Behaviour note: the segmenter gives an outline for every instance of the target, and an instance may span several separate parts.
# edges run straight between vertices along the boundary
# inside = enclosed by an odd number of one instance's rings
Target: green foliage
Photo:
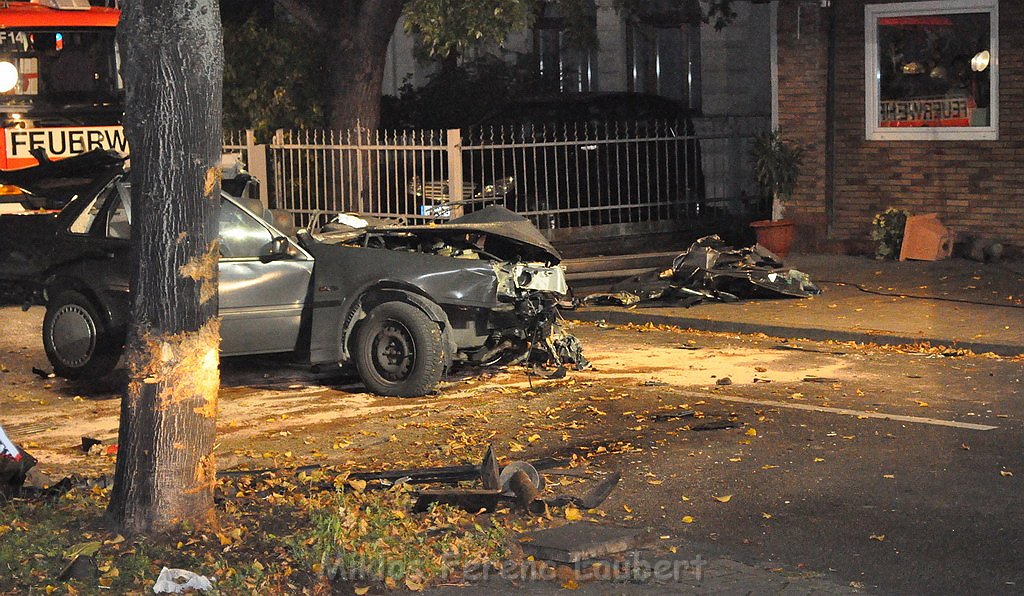
[[[319,128],[327,125],[327,107],[330,91],[328,69],[330,57],[323,42],[309,29],[281,19],[266,22],[254,17],[241,24],[226,24],[225,29],[224,126],[226,130],[255,129],[258,138],[265,141],[276,128]]]
[[[905,226],[909,213],[901,209],[890,207],[884,211],[876,214],[872,221],[871,239],[877,243],[875,254],[876,259],[894,259],[899,253],[901,248]]]
[[[784,141],[779,129],[755,135],[752,152],[755,162],[755,176],[762,193],[773,198],[777,214],[773,215],[774,220],[782,217],[782,205],[794,190],[803,156],[803,147]]]
[[[389,129],[419,128],[440,129],[466,126],[478,122],[514,98],[536,94],[545,90],[545,83],[536,67],[536,58],[531,55],[520,55],[511,63],[494,56],[486,55],[457,66],[438,70],[419,88],[407,83],[403,86],[398,97],[385,96],[382,114],[382,128]]]
[[[406,32],[417,34],[422,45],[430,56],[446,57],[453,54],[462,54],[473,45],[493,43],[501,44],[510,32],[522,30],[532,25],[535,15],[533,0],[410,0],[404,11]]]

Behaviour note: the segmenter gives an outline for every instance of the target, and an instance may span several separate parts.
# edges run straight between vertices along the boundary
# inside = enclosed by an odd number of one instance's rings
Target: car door
[[[221,256],[219,262],[219,313],[221,317],[222,354],[233,355],[293,351],[297,346],[313,265],[312,257],[289,240],[286,254],[270,255],[271,242],[281,235],[265,222],[227,197],[222,196],[219,224]]]

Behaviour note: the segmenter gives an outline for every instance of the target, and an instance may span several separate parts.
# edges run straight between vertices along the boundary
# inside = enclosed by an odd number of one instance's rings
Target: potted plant
[[[751,222],[757,236],[757,242],[780,257],[785,257],[788,253],[794,237],[795,229],[794,223],[783,218],[786,202],[794,190],[802,160],[803,148],[795,144],[784,141],[778,129],[755,135],[752,152],[755,160],[755,176],[763,196],[772,196],[772,219]]]

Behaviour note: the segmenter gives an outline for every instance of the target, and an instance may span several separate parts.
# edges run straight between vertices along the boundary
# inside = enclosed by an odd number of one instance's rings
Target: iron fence
[[[278,131],[269,146],[255,146],[250,132],[246,134],[245,156],[256,163],[265,151],[267,187],[266,200],[270,207],[292,211],[303,224],[313,214],[351,212],[370,216],[418,221],[440,220],[496,202],[533,219],[542,228],[552,229],[669,220],[694,223],[719,217],[744,217],[758,209],[749,148],[754,134],[769,127],[767,117],[702,118],[694,122],[651,122],[510,126],[441,131],[328,131],[312,130]]]

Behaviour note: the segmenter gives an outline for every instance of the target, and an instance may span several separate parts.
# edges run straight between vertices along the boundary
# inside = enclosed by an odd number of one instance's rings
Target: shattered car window
[[[71,233],[80,234],[87,234],[91,228],[104,202],[105,194],[101,195],[93,199],[90,204],[72,223],[69,229]]]

